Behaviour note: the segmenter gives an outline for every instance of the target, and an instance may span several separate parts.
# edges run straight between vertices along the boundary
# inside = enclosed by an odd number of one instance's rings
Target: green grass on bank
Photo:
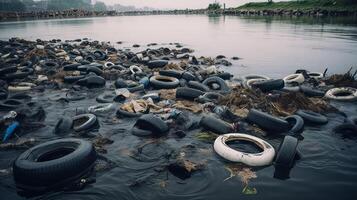
[[[357,0],[292,0],[294,1],[280,2],[254,2],[245,4],[237,8],[237,9],[242,10],[266,10],[264,9],[271,10],[281,9],[284,10],[294,10],[298,9],[303,10],[321,9],[332,10],[336,10],[336,11],[340,10],[357,11]]]

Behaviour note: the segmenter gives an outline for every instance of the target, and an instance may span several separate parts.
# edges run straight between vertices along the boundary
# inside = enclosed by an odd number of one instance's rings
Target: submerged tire
[[[299,110],[295,113],[298,115],[303,118],[306,123],[313,124],[324,124],[328,123],[328,119],[325,116],[315,112],[306,110]]]
[[[200,125],[207,130],[220,134],[224,134],[233,132],[233,126],[230,124],[222,120],[212,116],[205,116],[201,118]]]
[[[197,81],[190,81],[187,83],[188,87],[196,89],[201,91],[206,92],[210,91],[210,88],[203,84]]]
[[[248,114],[246,119],[250,122],[255,124],[262,128],[263,129],[269,132],[276,132],[280,133],[285,132],[290,130],[290,125],[287,121],[282,119],[268,114],[257,110],[255,109],[251,109]]]
[[[54,134],[59,135],[65,135],[69,133],[73,126],[73,119],[70,117],[65,116],[61,118],[60,118],[56,125],[55,124]]]
[[[77,132],[89,130],[93,128],[97,123],[97,117],[93,114],[80,114],[82,115],[78,115],[74,117],[73,118],[73,129]]]
[[[268,92],[272,90],[280,90],[284,88],[284,81],[281,79],[272,79],[270,80],[260,81],[253,84],[252,83],[252,87],[257,88],[264,92]]]
[[[18,188],[30,191],[43,191],[62,187],[74,181],[78,180],[83,176],[92,171],[97,158],[97,154],[94,148],[90,142],[84,140],[71,138],[61,139],[48,142],[38,145],[29,149],[20,155],[15,161],[13,165],[13,173],[16,184]]]
[[[276,156],[275,163],[275,167],[278,169],[288,169],[292,168],[297,150],[298,141],[295,137],[289,136],[285,136],[284,139],[280,145],[279,149]]]
[[[177,78],[166,76],[156,75],[158,76],[152,76],[150,79],[150,85],[157,89],[172,89],[178,87],[179,83],[179,80]]]
[[[290,130],[288,131],[294,134],[295,133],[301,133],[303,131],[304,127],[304,122],[303,118],[298,115],[293,115],[283,118],[292,126]]]
[[[305,96],[312,97],[323,97],[325,94],[325,92],[321,90],[315,89],[310,87],[304,86],[300,86],[300,90]]]
[[[212,77],[210,77],[204,80],[202,83],[208,87],[212,90],[219,91],[229,91],[230,89],[227,85],[225,81],[221,78],[214,76]],[[212,88],[212,84],[216,84],[219,85],[219,89],[214,89]]]
[[[204,94],[202,91],[196,89],[184,87],[179,87],[181,88],[177,88],[176,93],[176,98],[180,98],[184,99],[193,100]]]
[[[145,114],[140,117],[135,124],[134,127],[136,127],[140,129],[151,131],[155,136],[160,136],[168,132],[169,128],[166,123],[165,121],[164,121],[160,118],[152,114]]]

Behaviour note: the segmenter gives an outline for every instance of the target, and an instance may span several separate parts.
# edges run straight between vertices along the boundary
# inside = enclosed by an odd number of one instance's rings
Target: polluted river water
[[[295,164],[288,178],[282,179],[274,178],[274,166],[252,167],[230,163],[217,155],[213,149],[213,142],[197,139],[201,129],[188,130],[182,139],[171,134],[157,139],[137,137],[130,132],[137,119],[129,118],[115,119],[115,112],[97,116],[101,127],[92,134],[109,138],[114,142],[105,146],[106,152],[101,154],[101,161],[112,163],[108,169],[100,170],[96,173],[96,182],[76,191],[60,191],[32,197],[34,199],[231,199],[334,199],[353,199],[357,194],[355,189],[357,178],[356,166],[357,160],[356,135],[347,135],[333,132],[333,128],[345,120],[342,111],[347,117],[356,116],[357,110],[356,102],[330,102],[342,112],[325,113],[329,121],[327,124],[315,126],[306,125],[304,131],[299,138],[299,154],[301,158]],[[24,21],[0,22],[0,40],[7,40],[12,37],[18,37],[30,40],[70,39],[87,38],[103,41],[110,41],[116,48],[123,49],[130,48],[134,53],[149,48],[169,47],[176,48],[171,43],[177,43],[195,50],[192,54],[198,57],[224,55],[233,65],[221,68],[237,77],[249,74],[260,74],[275,78],[282,78],[302,68],[315,72],[322,72],[328,67],[327,74],[344,73],[351,67],[356,71],[357,59],[357,24],[355,18],[295,18],[257,17],[184,15],[180,16],[132,16]],[[81,110],[97,104],[96,97],[103,93],[103,89],[80,90],[76,92],[86,96],[83,100],[70,102],[54,100],[60,95],[66,95],[68,91],[47,89],[45,93],[41,92],[31,92],[32,100],[42,105],[46,114],[44,126],[23,136],[25,138],[35,138],[39,143],[56,139],[61,137],[52,133],[59,118],[64,115],[73,116]],[[173,154],[178,154],[190,160],[204,165],[203,169],[196,171],[187,179],[180,179],[164,168]],[[3,199],[24,199],[17,193],[12,173],[1,172],[0,190]],[[16,157],[22,153],[23,149],[0,150],[0,169],[9,169]],[[277,149],[283,138],[282,136],[260,136]],[[191,114],[192,121],[199,121],[201,114]],[[248,145],[245,149],[252,152],[258,151]],[[147,43],[158,43],[157,47],[148,47]],[[237,60],[229,59],[235,56],[242,58]],[[133,48],[133,44],[140,44],[139,48]],[[91,138],[96,137],[91,135],[82,137]],[[113,91],[109,86],[104,90]],[[114,85],[109,80],[106,85]],[[235,176],[230,178],[232,172]]]

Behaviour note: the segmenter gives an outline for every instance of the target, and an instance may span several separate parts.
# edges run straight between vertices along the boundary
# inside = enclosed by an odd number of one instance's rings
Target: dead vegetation
[[[350,68],[349,71],[344,74],[335,74],[326,79],[325,82],[328,85],[333,85],[336,87],[350,87],[357,88],[357,79],[356,81],[357,69],[356,71],[352,73],[352,68]]]
[[[313,111],[318,113],[329,111],[335,111],[335,109],[331,106],[324,100],[317,98],[309,98],[305,96],[301,93],[283,93],[277,96],[273,95],[265,94],[259,91],[251,90],[243,88],[239,86],[233,89],[231,93],[227,95],[220,99],[220,103],[229,107],[234,111],[244,111],[249,110],[253,108],[262,110],[271,114],[281,116],[286,116],[291,115],[299,109],[304,109]],[[242,112],[241,115],[245,115],[245,112]]]

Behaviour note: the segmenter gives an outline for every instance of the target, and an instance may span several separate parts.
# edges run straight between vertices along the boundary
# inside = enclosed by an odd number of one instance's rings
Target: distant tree
[[[104,2],[97,1],[94,5],[93,8],[94,11],[106,11],[107,9],[107,8]]]
[[[0,12],[13,11],[25,11],[26,8],[24,4],[19,0],[0,0]]]
[[[221,5],[218,3],[217,2],[209,4],[208,9],[209,10],[217,10],[221,9]]]
[[[92,6],[90,2],[91,1],[85,0],[47,0],[48,2],[47,10],[62,10],[73,9],[92,10]]]

